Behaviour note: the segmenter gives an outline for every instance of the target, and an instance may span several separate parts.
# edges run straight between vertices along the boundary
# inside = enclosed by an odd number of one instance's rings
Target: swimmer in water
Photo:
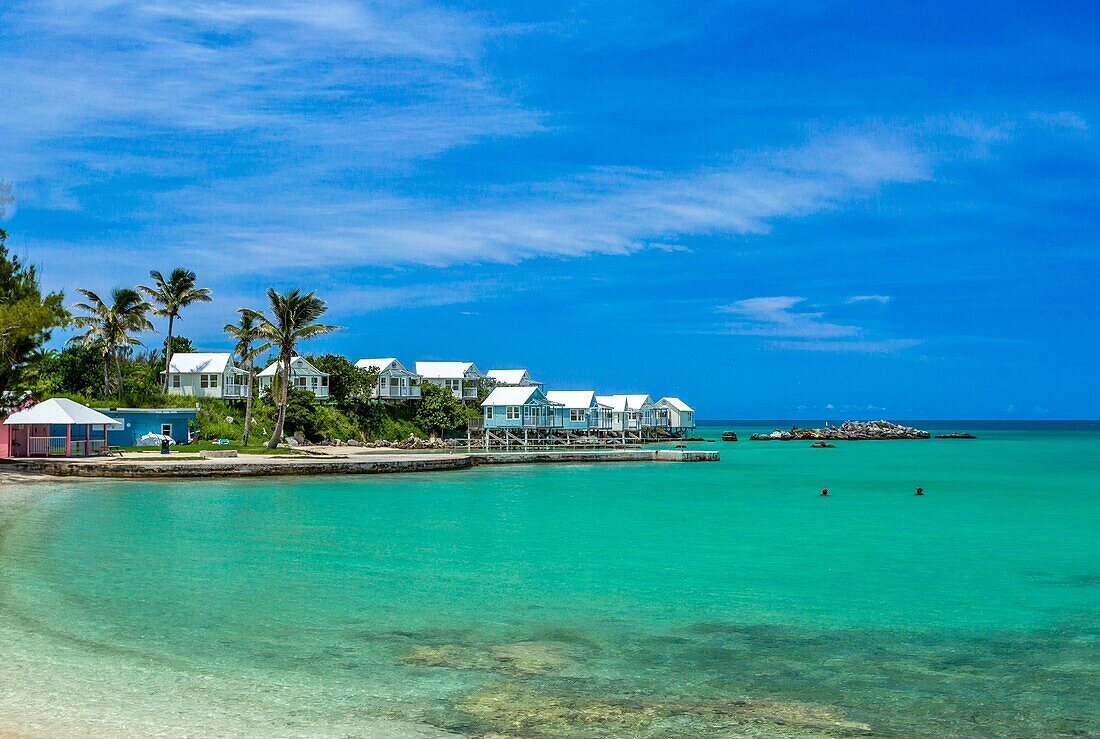
[[[820,495],[823,496],[828,496],[829,492],[827,488],[823,488],[821,491]]]
[[[915,495],[918,496],[923,496],[923,488],[921,487],[917,487]]]

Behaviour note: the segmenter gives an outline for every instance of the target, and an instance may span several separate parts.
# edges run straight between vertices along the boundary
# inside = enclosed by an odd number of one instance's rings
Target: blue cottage
[[[191,433],[196,425],[197,408],[100,408],[99,410],[107,416],[122,422],[122,426],[110,427],[108,431],[108,443],[113,446],[137,446],[140,438],[150,433],[168,435],[178,444],[189,444]]]

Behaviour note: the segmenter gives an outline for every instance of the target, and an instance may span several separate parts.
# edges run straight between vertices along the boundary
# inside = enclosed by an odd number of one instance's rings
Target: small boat
[[[739,441],[736,432],[732,431],[726,431],[721,434],[721,440],[727,442],[734,442]]]

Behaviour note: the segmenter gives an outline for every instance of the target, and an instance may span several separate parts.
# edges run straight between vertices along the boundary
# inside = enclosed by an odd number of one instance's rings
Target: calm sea
[[[1100,736],[1100,427],[1096,424],[1013,424],[922,422],[930,431],[973,430],[978,441],[839,442],[835,449],[810,449],[807,442],[701,442],[692,446],[722,451],[721,463],[514,467],[439,474],[253,481],[44,483],[0,488],[0,731],[18,735],[173,736],[768,736],[1041,737]],[[791,422],[725,422],[702,429],[710,440],[729,428],[743,437]]]

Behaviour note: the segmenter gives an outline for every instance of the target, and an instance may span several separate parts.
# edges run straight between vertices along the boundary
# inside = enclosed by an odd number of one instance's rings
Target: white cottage
[[[361,359],[356,362],[356,367],[363,369],[372,369],[377,372],[378,378],[371,395],[372,399],[385,400],[418,400],[421,396],[421,377],[405,368],[397,359],[392,358],[371,358]]]
[[[654,405],[650,396],[642,394],[617,394],[608,396],[597,396],[596,400],[599,404],[611,407],[611,428],[616,431],[629,430],[636,430],[655,425]]]
[[[451,362],[417,361],[415,365],[415,372],[422,377],[424,381],[450,389],[457,399],[472,400],[477,398],[480,385],[485,377],[472,362]]]
[[[247,372],[234,365],[231,353],[176,353],[172,355],[168,371],[168,394],[201,398],[205,397],[229,400],[239,400],[247,397]]]
[[[560,414],[562,421],[559,425],[564,428],[577,430],[598,429],[610,429],[612,408],[600,404],[596,399],[595,392],[590,390],[581,391],[547,391],[546,396],[549,401],[561,405],[555,410]]]
[[[682,432],[692,430],[696,427],[696,423],[693,409],[677,397],[662,397],[655,405],[658,410],[664,410],[667,414],[667,426],[671,431]]]
[[[544,390],[544,383],[533,380],[527,369],[491,369],[485,374],[491,379],[500,387],[537,387],[541,390]]]
[[[329,395],[329,374],[321,371],[301,356],[296,356],[291,358],[290,367],[290,381],[291,387],[312,392],[317,399],[327,399]],[[275,377],[281,370],[280,363],[276,361],[257,374],[258,387],[262,390],[272,387]]]

